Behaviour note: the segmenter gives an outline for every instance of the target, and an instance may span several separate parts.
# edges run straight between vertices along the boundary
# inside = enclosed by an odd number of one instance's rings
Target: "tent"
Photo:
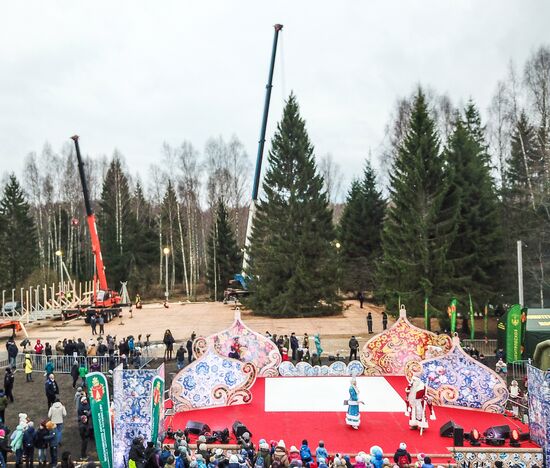
[[[532,358],[537,344],[550,339],[550,309],[541,309],[527,308],[526,325],[526,329],[524,339],[524,345],[525,349],[523,359]]]

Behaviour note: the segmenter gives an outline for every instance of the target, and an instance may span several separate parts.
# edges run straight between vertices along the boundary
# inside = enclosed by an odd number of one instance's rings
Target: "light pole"
[[[335,245],[337,253],[337,289],[339,297],[341,293],[340,286],[340,256],[339,252],[341,247],[341,244],[337,241],[336,240]]]
[[[59,292],[64,292],[64,286],[63,267],[63,261],[62,257],[63,253],[61,250],[57,250],[55,253],[55,254],[59,259],[60,278],[61,284],[61,291]]]
[[[517,265],[518,271],[518,287],[519,305],[523,307],[524,305],[524,299],[523,276],[522,252],[522,241],[518,239],[517,244]]]
[[[168,247],[164,247],[163,252],[165,256],[165,297],[166,303],[168,300],[169,294],[169,290],[168,269],[168,257],[170,253],[170,249]]]

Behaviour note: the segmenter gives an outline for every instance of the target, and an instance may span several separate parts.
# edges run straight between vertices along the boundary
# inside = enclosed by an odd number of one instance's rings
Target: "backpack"
[[[256,460],[254,466],[256,468],[264,468],[265,464],[264,458],[260,455],[258,453],[258,457],[257,455]]]
[[[400,455],[398,458],[397,463],[399,467],[404,467],[409,464],[409,460],[407,455]]]

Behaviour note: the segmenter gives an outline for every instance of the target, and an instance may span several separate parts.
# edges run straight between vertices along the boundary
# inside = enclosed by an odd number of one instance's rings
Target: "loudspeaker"
[[[454,428],[456,427],[456,424],[451,420],[441,426],[440,431],[440,436],[443,437],[449,437],[449,438],[453,437]]]
[[[210,432],[210,427],[206,424],[201,422],[193,421],[188,421],[186,425],[186,431],[189,433],[198,435],[202,435]]]
[[[494,426],[487,428],[484,434],[487,439],[506,439],[510,437],[511,430],[509,425],[502,425],[498,426]]]
[[[463,428],[459,426],[455,426],[454,428],[453,435],[453,445],[456,447],[460,447],[464,446],[464,432]]]
[[[235,437],[237,439],[241,438],[242,435],[246,432],[250,433],[250,437],[252,437],[252,434],[248,429],[243,423],[239,421],[235,421],[232,426],[232,430]]]

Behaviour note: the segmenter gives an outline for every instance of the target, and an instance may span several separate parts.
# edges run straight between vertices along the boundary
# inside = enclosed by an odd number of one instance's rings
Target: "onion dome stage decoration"
[[[428,395],[436,405],[476,409],[494,413],[503,413],[509,396],[505,381],[495,372],[467,354],[459,345],[455,345],[450,352],[443,356],[437,357],[420,362],[411,362],[407,365],[406,374],[409,379],[414,375],[418,375],[428,388]]]
[[[194,409],[227,406],[249,403],[252,399],[252,394],[250,390],[256,380],[257,370],[254,364],[241,362],[241,361],[220,355],[213,349],[209,349],[197,359],[180,371],[174,378],[170,391],[170,396],[176,412],[186,411]]]
[[[241,319],[238,307],[235,312],[235,319],[232,325],[227,329],[207,337],[198,337],[193,343],[193,350],[194,356],[198,358],[204,354],[208,348],[213,348],[218,353],[223,356],[228,356],[232,353],[237,352],[241,361],[252,363],[257,368],[259,377],[274,377],[279,375],[278,371],[278,367],[282,359],[276,344],[263,335],[256,332],[245,325]]]
[[[446,335],[439,335],[417,327],[411,324],[406,317],[406,308],[402,305],[400,311],[400,315],[397,321],[388,329],[370,339],[364,346],[360,354],[360,358],[365,370],[365,375],[404,375],[407,363],[414,361],[418,362],[426,359],[426,353],[439,354],[447,353],[452,348],[451,339]]]

